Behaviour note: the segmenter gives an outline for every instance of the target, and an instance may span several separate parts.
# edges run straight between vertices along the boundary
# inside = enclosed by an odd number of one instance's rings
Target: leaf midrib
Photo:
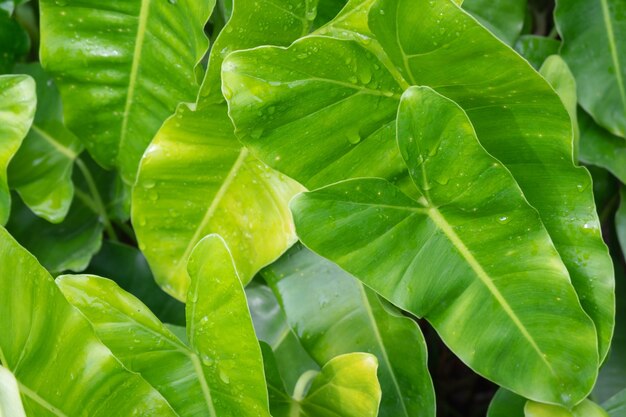
[[[138,19],[137,35],[136,36],[128,88],[123,114],[117,158],[119,158],[119,151],[124,145],[126,141],[130,111],[133,104],[140,64],[142,55],[150,8],[151,0],[141,0],[140,13]]]
[[[622,67],[620,63],[619,56],[616,45],[616,41],[607,0],[601,0],[602,12],[610,50],[615,72],[616,79],[618,86],[624,112],[626,113],[626,91],[625,89],[621,71]]]

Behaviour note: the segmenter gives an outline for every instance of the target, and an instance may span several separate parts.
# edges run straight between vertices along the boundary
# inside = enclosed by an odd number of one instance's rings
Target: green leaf
[[[376,354],[379,364],[379,379],[383,395],[378,416],[435,416],[435,398],[432,383],[427,366],[427,349],[419,327],[411,319],[404,317],[391,307],[384,306],[375,294],[337,266],[302,247],[293,248],[279,260],[261,273],[275,291],[285,311],[289,324],[297,333],[304,346],[318,364],[322,365],[336,356],[356,351]]]
[[[43,266],[52,273],[67,271],[79,272],[84,270],[88,265],[93,255],[99,251],[102,241],[102,234],[104,227],[98,215],[80,198],[75,198],[65,219],[61,224],[52,224],[34,214],[23,202],[16,198],[12,205],[12,214],[6,227],[19,243],[36,256]]]
[[[212,236],[200,241],[190,260],[190,272],[195,284],[190,293],[187,309],[187,332],[189,346],[176,337],[142,302],[123,290],[111,280],[93,276],[63,276],[56,281],[68,300],[82,312],[93,325],[98,336],[129,369],[139,374],[161,392],[180,416],[256,416],[267,415],[267,401],[260,354],[241,285],[233,268],[229,253],[220,237]],[[208,253],[216,253],[216,257],[209,261]]]
[[[563,41],[561,54],[570,67],[578,82],[578,93],[581,106],[602,126],[618,136],[626,137],[626,64],[623,60],[626,55],[626,6],[621,0],[558,0],[554,16],[556,25]]]
[[[610,417],[601,407],[589,400],[585,400],[571,410],[558,406],[543,404],[531,401],[527,402],[524,408],[525,413],[525,417]]]
[[[138,298],[163,322],[184,325],[185,321],[184,305],[162,291],[154,281],[152,274],[144,257],[138,249],[124,244],[108,241],[104,241],[100,250],[93,258],[85,273],[111,278],[124,289]]]
[[[262,354],[253,327],[244,292],[229,250],[224,240],[219,235],[209,235],[201,240],[196,246],[190,257],[188,268],[191,281],[186,307],[187,323],[187,334],[190,345],[195,347],[203,359],[209,358],[210,364],[202,368],[208,381],[215,407],[215,416],[223,417],[268,416],[268,397],[264,379]],[[241,393],[242,387],[245,387],[245,396]]]
[[[550,85],[554,88],[568,112],[571,121],[573,142],[573,156],[575,161],[578,160],[578,155],[580,132],[577,117],[577,107],[576,80],[564,60],[559,55],[550,55],[544,62],[538,72],[550,83]]]
[[[612,134],[595,123],[595,121],[585,112],[579,109],[578,116],[580,131],[580,149],[579,158],[582,162],[602,167],[608,170],[619,179],[622,183],[626,183],[626,141],[619,137]]]
[[[623,390],[604,403],[603,406],[608,413],[610,417],[622,417],[626,416],[626,390]]]
[[[232,252],[244,285],[263,267],[275,260],[296,240],[287,204],[291,197],[303,189],[297,183],[273,171],[249,153],[236,138],[220,88],[220,70],[223,59],[229,52],[268,43],[286,45],[309,31],[315,3],[301,0],[290,0],[280,7],[270,1],[235,1],[233,14],[213,46],[206,75],[197,105],[182,104],[171,118],[166,121],[143,157],[133,195],[132,217],[140,246],[150,264],[159,285],[176,298],[184,300],[189,282],[185,264],[194,245],[207,234],[217,233],[224,237]]]
[[[87,415],[91,417],[119,415],[172,416],[176,415],[164,398],[138,375],[127,370],[98,339],[91,326],[81,313],[69,304],[44,268],[2,228],[0,232],[0,290],[3,294],[3,301],[0,305],[0,361],[15,375],[27,414],[33,416],[64,416]]]
[[[4,367],[0,366],[0,417],[26,417],[20,396],[19,389],[17,381],[12,373]]]
[[[11,204],[11,198],[7,182],[7,168],[10,161],[18,150],[32,123],[35,114],[36,100],[36,88],[34,80],[28,75],[0,75],[0,136],[2,140],[2,147],[0,151],[0,224],[4,225],[8,221]]]
[[[287,394],[278,374],[273,354],[271,348],[264,343],[263,349],[265,369],[270,397],[270,406],[273,417],[376,417],[381,396],[380,387],[376,378],[377,361],[375,356],[365,353],[351,353],[335,357],[325,364],[320,372],[310,371],[302,375],[292,398]]]
[[[501,387],[496,393],[490,403],[487,414],[487,417],[524,417],[524,407],[527,401],[526,399],[515,394]]]
[[[462,4],[463,8],[471,14],[483,25],[501,40],[509,45],[513,45],[521,33],[526,13],[527,0],[464,0]]]
[[[514,47],[516,51],[524,57],[534,68],[538,70],[548,56],[553,55],[558,53],[560,45],[560,41],[551,38],[533,35],[522,35],[516,42]]]
[[[620,191],[620,205],[618,210],[616,214],[615,223],[616,223],[617,235],[622,250],[622,254],[626,257],[626,188],[622,187]]]
[[[15,189],[29,208],[37,215],[53,223],[60,223],[65,217],[70,207],[74,194],[74,188],[72,180],[72,173],[75,160],[83,149],[80,140],[62,124],[62,108],[59,94],[52,81],[38,64],[20,65],[16,70],[30,75],[36,80],[38,105],[33,126],[9,166],[8,173],[10,186]]]
[[[298,196],[291,204],[298,234],[304,244],[337,264],[398,306],[430,321],[448,346],[476,372],[525,397],[550,403],[572,405],[586,397],[596,380],[598,361],[594,326],[581,308],[564,266],[536,211],[530,206],[508,170],[480,146],[469,118],[459,106],[426,87],[412,87],[403,94],[398,117],[398,143],[415,186],[413,199],[383,179],[361,179],[346,181]],[[556,330],[569,334],[567,338],[553,337]],[[473,161],[469,165],[458,161]]]
[[[198,92],[197,65],[209,46],[203,28],[214,5],[214,0],[191,0],[169,1],[136,0],[110,3],[93,0],[78,2],[42,0],[40,4],[41,16],[41,61],[47,71],[53,75],[62,94],[67,126],[79,136],[96,161],[106,168],[117,167],[127,184],[133,184],[141,156],[164,120],[173,113],[179,102],[193,100]]]
[[[246,289],[246,294],[256,334],[259,340],[264,342],[276,355],[275,362],[280,377],[284,382],[288,391],[292,392],[300,376],[308,370],[320,370],[318,366],[303,348],[299,340],[290,328],[286,318],[276,298],[269,287],[252,282]]]
[[[325,36],[307,36],[288,48],[264,47],[232,53],[223,64],[224,89],[239,136],[256,157],[311,189],[349,178],[382,177],[408,188],[405,168],[394,140],[395,117],[401,92],[411,85],[425,85],[454,100],[467,112],[482,145],[509,169],[530,203],[539,213],[568,270],[585,309],[599,329],[600,358],[606,357],[613,329],[613,274],[611,261],[601,237],[598,219],[593,203],[591,179],[587,170],[574,166],[570,118],[550,85],[521,58],[449,0],[353,0],[333,23],[318,32]]]

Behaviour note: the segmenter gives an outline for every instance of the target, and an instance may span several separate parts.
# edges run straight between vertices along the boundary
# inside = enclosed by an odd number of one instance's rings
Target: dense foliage
[[[0,396],[0,416],[420,417],[449,416],[528,417],[626,417],[626,274],[626,2],[617,0],[339,0],[0,0],[0,224]]]

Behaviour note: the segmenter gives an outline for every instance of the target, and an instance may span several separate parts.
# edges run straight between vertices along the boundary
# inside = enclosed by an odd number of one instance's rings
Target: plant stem
[[[88,168],[80,158],[76,158],[75,162],[82,174],[86,182],[92,197],[90,207],[99,215],[103,222],[105,229],[110,240],[117,242],[118,238],[114,229],[106,212],[106,210],[94,180]],[[85,193],[80,192],[80,190],[76,190],[77,194],[78,195],[82,194],[83,201],[86,196]]]

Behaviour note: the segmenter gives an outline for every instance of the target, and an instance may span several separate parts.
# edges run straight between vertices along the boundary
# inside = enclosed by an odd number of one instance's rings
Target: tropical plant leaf
[[[626,137],[626,64],[622,61],[626,55],[626,6],[621,0],[559,0],[554,14],[556,26],[564,42],[560,52],[578,81],[578,93],[581,106],[602,126],[618,136]]]
[[[589,400],[585,400],[571,410],[558,406],[539,403],[531,401],[528,401],[524,407],[525,417],[609,417],[605,410],[598,405]]]
[[[610,417],[622,417],[626,416],[626,390],[623,390],[604,403],[603,406],[607,411]]]
[[[490,403],[487,414],[487,417],[524,417],[524,407],[527,401],[526,399],[505,389],[500,388],[496,393]]]
[[[133,222],[141,248],[151,266],[157,281],[165,291],[183,301],[189,284],[184,264],[195,244],[207,234],[217,233],[224,237],[232,252],[244,285],[264,266],[276,259],[296,240],[287,204],[293,195],[303,189],[298,184],[273,171],[250,154],[235,137],[220,88],[220,70],[223,59],[231,51],[267,43],[285,45],[309,31],[315,14],[315,2],[290,0],[279,7],[270,1],[243,0],[234,4],[233,14],[213,46],[206,75],[197,105],[182,104],[160,130],[142,160],[133,197]],[[193,193],[188,187],[193,183]]]
[[[528,61],[535,69],[539,69],[547,57],[558,53],[561,44],[557,39],[534,35],[521,35],[515,44],[514,49]]]
[[[382,177],[406,185],[406,170],[394,141],[394,123],[400,95],[410,84],[426,85],[457,102],[467,113],[483,146],[510,170],[532,206],[537,209],[568,270],[585,309],[598,328],[601,359],[606,356],[613,328],[613,271],[607,248],[602,241],[597,214],[594,209],[590,175],[586,170],[575,166],[572,157],[571,120],[554,90],[520,57],[449,0],[353,0],[332,23],[318,31],[325,36],[307,36],[288,48],[266,47],[232,53],[223,64],[224,89],[239,137],[256,157],[311,189],[349,178]]]
[[[9,166],[8,173],[10,186],[15,189],[28,207],[37,215],[53,223],[59,223],[67,216],[74,194],[74,188],[72,180],[72,173],[75,160],[83,149],[82,142],[62,124],[62,108],[59,94],[52,81],[38,64],[17,66],[16,71],[31,75],[37,83],[37,98],[38,104],[33,126]]]
[[[410,198],[386,180],[378,179],[360,179],[346,181],[295,197],[292,205],[297,231],[304,244],[336,263],[398,306],[430,321],[448,346],[476,372],[527,398],[558,404],[573,405],[584,399],[591,389],[597,375],[597,345],[593,341],[595,329],[581,308],[564,266],[536,211],[530,206],[508,170],[481,147],[469,119],[460,107],[427,87],[412,87],[404,93],[398,115],[398,144],[416,188]],[[556,328],[576,337],[576,341],[552,337]],[[471,166],[458,161],[472,161]]]
[[[592,164],[607,169],[623,183],[626,183],[626,141],[619,137],[612,134],[595,123],[595,121],[584,111],[579,109],[578,114],[579,125],[581,134],[579,159],[586,164]]]
[[[188,268],[191,281],[186,307],[187,323],[187,336],[190,344],[202,355],[206,355],[214,361],[203,369],[208,381],[216,381],[216,386],[212,394],[215,402],[216,416],[234,417],[245,416],[268,416],[268,396],[263,375],[263,361],[260,348],[256,338],[242,285],[229,250],[224,240],[219,235],[209,235],[201,240],[193,251],[188,264]],[[245,397],[241,391],[241,387],[245,387]],[[211,335],[219,333],[220,337],[216,338]]]
[[[12,373],[1,365],[0,367],[0,417],[26,417],[23,405],[22,404],[17,381]]]
[[[219,237],[211,236],[200,242],[190,262],[191,274],[196,285],[192,286],[187,311],[188,346],[177,337],[140,301],[110,280],[93,276],[61,276],[57,283],[69,301],[81,311],[93,325],[98,336],[129,369],[139,374],[161,392],[180,416],[253,416],[266,415],[267,401],[260,354],[241,285],[233,268],[229,253]],[[209,260],[209,249],[220,256]]]
[[[126,182],[133,185],[141,156],[163,121],[173,113],[179,102],[194,100],[198,90],[197,65],[207,49],[208,42],[203,29],[214,5],[214,0],[193,0],[161,1],[139,0],[103,3],[97,0],[71,1],[42,0],[40,4],[41,16],[41,61],[45,69],[53,75],[62,95],[67,126],[79,136],[95,160],[106,168],[117,167]]]
[[[91,326],[80,312],[69,304],[44,268],[2,228],[0,232],[0,290],[3,294],[3,301],[0,305],[0,362],[15,375],[27,414],[31,416],[72,416],[76,415],[103,416],[120,415],[172,416],[176,415],[164,398],[138,375],[127,370],[97,338]]]
[[[293,397],[287,394],[278,373],[271,348],[267,344],[262,344],[265,368],[270,396],[270,406],[273,417],[376,417],[381,396],[381,390],[376,378],[377,360],[375,356],[365,353],[351,353],[338,356],[332,359],[319,371],[310,371],[302,375],[297,385]]]
[[[7,168],[10,161],[18,150],[32,123],[35,114],[36,102],[36,88],[34,80],[28,75],[0,75],[0,136],[2,140],[2,146],[0,150],[0,224],[4,225],[8,221],[11,204],[11,198],[7,182]]]
[[[279,260],[261,273],[275,291],[285,311],[289,324],[296,332],[304,347],[321,366],[336,356],[352,352],[367,352],[377,356],[379,364],[378,376],[382,391],[379,416],[435,416],[435,398],[432,383],[427,366],[427,351],[424,339],[417,324],[390,308],[385,307],[375,294],[337,266],[306,249],[300,246],[293,248]]]
[[[184,304],[164,293],[154,281],[153,276],[145,259],[141,252],[134,247],[121,243],[105,240],[100,250],[92,259],[85,273],[111,278],[123,289],[131,293],[144,303],[159,320],[167,323],[185,325],[185,311]]]
[[[303,348],[297,336],[293,333],[281,308],[271,289],[267,286],[252,282],[246,289],[246,294],[257,338],[265,343],[275,354],[276,368],[288,392],[292,392],[300,376],[310,370],[319,370],[319,366]]]
[[[523,27],[526,14],[527,0],[464,0],[462,4],[463,9],[467,10],[473,16],[483,25],[496,35],[501,40],[509,45],[513,45],[521,33]]]

